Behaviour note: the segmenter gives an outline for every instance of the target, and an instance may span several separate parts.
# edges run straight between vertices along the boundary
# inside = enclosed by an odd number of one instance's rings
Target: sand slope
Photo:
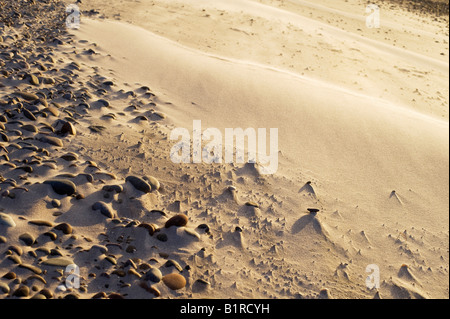
[[[32,86],[18,75],[2,78],[2,110],[15,105],[14,91],[45,92],[48,103],[55,102],[59,112],[45,118],[38,102],[35,111],[37,132],[25,132],[23,125],[31,120],[21,112],[3,125],[8,141],[1,142],[9,158],[2,157],[1,185],[0,209],[16,223],[15,227],[0,228],[0,235],[5,237],[0,272],[14,272],[38,296],[47,288],[57,297],[205,298],[448,298],[448,164],[448,64],[442,56],[414,43],[418,34],[434,49],[444,49],[442,24],[426,16],[428,23],[418,31],[414,14],[394,10],[386,13],[386,26],[392,28],[386,40],[374,30],[365,30],[359,2],[351,0],[339,7],[331,1],[186,1],[171,1],[115,2],[107,6],[100,0],[80,5],[83,10],[97,9],[111,19],[90,19],[85,11],[80,29],[59,36],[62,45],[40,44],[53,60],[39,76],[54,76],[56,85]],[[170,159],[170,130],[179,127],[192,129],[193,120],[202,120],[202,128],[279,128],[279,167],[275,175],[262,175],[253,164],[174,164]],[[67,275],[62,268],[44,264],[60,252],[80,267],[82,289],[60,290]],[[57,194],[51,186],[42,182],[57,177],[72,181],[77,191],[71,195]],[[366,288],[367,266],[374,264],[380,269],[380,289]],[[187,282],[175,290],[173,285],[148,279],[159,271],[163,277],[175,273]],[[28,153],[34,149],[17,148],[25,142],[48,149],[37,159]],[[60,135],[61,120],[73,122],[77,135]],[[30,278],[30,270],[21,264],[38,266],[46,283]],[[178,213],[187,216],[187,222],[168,228],[166,222]],[[22,284],[1,277],[0,284],[6,284],[12,297]],[[17,45],[11,34],[16,31],[23,42],[22,32],[9,27],[4,33],[8,46]],[[130,176],[140,176],[153,185],[139,191]],[[42,144],[42,136],[57,136],[63,145]],[[18,255],[10,245],[22,246],[21,263],[6,256]],[[53,228],[65,222],[73,228],[71,235]],[[27,232],[37,239],[28,247],[20,237]],[[17,167],[28,163],[34,168],[32,172]],[[29,223],[38,220],[49,222],[50,226]],[[35,69],[35,56],[25,56]],[[50,240],[47,231],[53,231],[58,238]],[[320,209],[318,213],[309,213],[308,208]],[[62,97],[67,92],[74,94],[69,99]],[[118,192],[103,188],[113,185]],[[7,66],[15,59],[4,59]]]

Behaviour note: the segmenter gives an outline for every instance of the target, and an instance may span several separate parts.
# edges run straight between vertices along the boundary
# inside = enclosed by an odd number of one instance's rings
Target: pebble
[[[34,244],[35,243],[35,239],[32,235],[28,233],[25,233],[19,236],[19,240],[21,240],[25,245],[30,246]]]
[[[43,277],[38,274],[34,274],[36,275],[32,275],[27,278],[24,282],[26,285],[29,281],[30,282],[34,280],[37,280],[43,283],[43,284],[47,284],[47,282]]]
[[[147,176],[147,180],[150,185],[153,191],[154,190],[159,190],[160,186],[160,182],[154,177],[153,176],[149,176],[148,178]]]
[[[73,230],[72,226],[70,224],[66,223],[62,223],[54,227],[55,230],[59,230],[63,232],[64,234],[69,235],[67,234],[72,234]]]
[[[246,202],[245,205],[248,206],[258,208],[259,206],[259,205],[253,202]]]
[[[145,193],[150,193],[152,188],[151,187],[147,182],[140,178],[135,176],[129,176],[127,177],[126,178],[126,182],[128,182],[132,184],[134,188]]]
[[[179,263],[176,261],[172,259],[170,259],[166,261],[165,266],[166,267],[172,267],[172,266],[176,268],[177,270],[181,272],[183,270]]]
[[[30,293],[30,289],[26,286],[23,285],[14,291],[13,296],[18,297],[28,297]]]
[[[66,267],[69,265],[74,264],[73,260],[63,257],[58,257],[54,258],[50,258],[46,260],[43,261],[42,264],[50,266],[55,266]]]
[[[306,209],[312,214],[317,214],[320,210],[321,209],[311,208]]]
[[[23,115],[27,118],[32,121],[36,121],[36,118],[32,112],[26,109],[23,109]]]
[[[53,199],[51,202],[52,207],[57,208],[59,208],[61,206],[61,202],[57,199]]]
[[[188,222],[188,218],[187,216],[182,214],[178,214],[169,219],[165,224],[165,228],[169,228],[172,226],[181,227],[186,226]]]
[[[50,221],[40,220],[32,220],[28,222],[28,223],[33,225],[49,227],[53,227],[53,223],[49,222]]]
[[[63,147],[63,143],[62,140],[56,137],[50,136],[43,136],[38,139],[40,142],[56,146],[61,147]]]
[[[57,234],[53,232],[50,231],[43,234],[43,235],[48,237],[53,241],[55,241],[57,238]]]
[[[65,160],[70,162],[71,161],[76,161],[78,159],[78,155],[72,152],[69,152],[69,153],[62,155],[61,158]]]
[[[186,285],[186,280],[182,275],[174,273],[166,275],[162,278],[162,280],[167,287],[173,290],[178,290],[184,288]]]
[[[5,274],[2,278],[9,280],[13,280],[17,278],[17,275],[13,272],[9,272]]]
[[[143,276],[136,271],[137,270],[130,268],[132,269],[129,269],[127,273],[130,275],[137,276],[135,277],[140,278]]]
[[[114,257],[110,256],[106,256],[105,259],[105,260],[109,262],[113,265],[117,265],[117,261]]]
[[[37,86],[39,86],[40,83],[38,78],[34,75],[33,74],[29,74],[27,77],[30,84]]]
[[[106,254],[108,252],[108,248],[106,246],[98,245],[93,245],[90,249],[90,251],[97,250],[101,253],[104,254]]]
[[[23,125],[21,128],[26,131],[34,133],[38,133],[38,128],[35,126],[31,124],[26,124],[28,125]]]
[[[16,227],[16,224],[12,218],[8,215],[4,213],[0,213],[0,226],[12,227]]]
[[[106,185],[101,189],[107,192],[111,192],[122,193],[123,191],[123,187],[120,185]]]
[[[127,245],[126,251],[127,253],[131,253],[131,254],[135,252],[137,251],[135,250],[137,250],[135,246],[131,245],[129,245],[128,247]]]
[[[48,106],[42,110],[42,112],[49,113],[56,117],[58,117],[60,113],[59,113],[58,109],[52,106]]]
[[[23,92],[17,92],[14,94],[18,95],[24,99],[28,101],[32,101],[37,100],[40,98],[36,95],[31,93]]]
[[[60,131],[61,134],[65,134],[76,135],[76,130],[74,126],[69,122],[65,122],[62,127]]]
[[[68,180],[58,179],[52,179],[54,180],[50,180],[44,181],[44,185],[45,184],[51,185],[53,189],[57,194],[61,195],[65,195],[69,196],[73,195],[76,191],[76,187],[74,183]]]
[[[142,223],[137,226],[137,227],[141,227],[146,229],[151,237],[152,236],[153,236],[157,229],[157,227],[155,224],[143,223]]]
[[[320,299],[332,299],[330,292],[327,288],[325,288],[321,290],[318,297]]]
[[[167,242],[168,240],[168,236],[166,234],[162,233],[161,233],[157,235],[157,239],[162,242]]]
[[[115,215],[107,205],[103,202],[97,202],[92,205],[92,209],[95,210],[99,210],[101,214],[109,218],[115,218]]]
[[[147,281],[151,281],[155,283],[157,283],[161,281],[163,277],[163,276],[160,270],[156,268],[151,268],[145,273],[144,278]]]
[[[115,270],[111,273],[117,275],[119,277],[124,277],[126,276],[126,272],[122,270]]]
[[[16,253],[19,257],[20,256],[23,254],[23,249],[21,247],[14,245],[10,246],[9,245],[8,250],[9,250]]]
[[[200,235],[194,230],[187,228],[183,229],[185,230],[185,233],[189,235],[198,239],[200,239]]]
[[[42,289],[39,293],[39,294],[43,295],[48,299],[54,298],[53,297],[53,293],[49,290],[46,288]]]
[[[10,292],[10,288],[9,287],[6,283],[0,282],[0,293],[7,294]]]
[[[150,286],[145,282],[142,282],[138,285],[142,288],[148,292],[154,295],[156,296],[154,297],[159,297],[161,294],[159,290],[157,288]]]
[[[37,275],[40,275],[42,272],[42,270],[36,266],[28,264],[25,264],[23,263],[18,266],[21,268],[27,269],[31,271]]]
[[[107,294],[104,292],[100,292],[96,293],[93,297],[92,295],[92,299],[98,299],[107,298]]]

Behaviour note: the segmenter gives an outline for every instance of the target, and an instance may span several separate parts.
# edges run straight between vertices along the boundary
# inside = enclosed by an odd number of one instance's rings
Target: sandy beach
[[[24,298],[195,299],[449,299],[449,30],[448,1],[380,1],[370,8],[368,1],[294,0],[93,0],[71,1],[43,0],[0,1],[0,299]]]

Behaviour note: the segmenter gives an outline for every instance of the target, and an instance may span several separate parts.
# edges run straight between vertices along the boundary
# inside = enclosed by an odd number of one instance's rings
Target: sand
[[[1,122],[0,211],[3,215],[0,226],[0,297],[7,298],[287,298],[346,298],[448,298],[449,186],[448,87],[448,18],[429,5],[420,9],[385,1],[381,5],[381,29],[365,27],[365,1],[260,1],[240,0],[212,1],[140,0],[109,1],[95,0],[79,4],[82,13],[80,29],[64,28],[64,7],[71,2],[2,3],[0,54],[0,107],[4,116]],[[174,163],[169,154],[175,143],[170,137],[175,128],[191,129],[199,119],[203,130],[214,127],[224,136],[227,128],[254,128],[278,128],[277,171],[267,175],[259,163]],[[379,270],[379,287],[367,283],[368,269]],[[65,266],[76,264],[80,286],[69,286],[74,278]],[[22,18],[7,22],[12,10],[22,12]],[[22,24],[39,18],[44,28]],[[38,18],[25,14],[31,9],[45,12]]]

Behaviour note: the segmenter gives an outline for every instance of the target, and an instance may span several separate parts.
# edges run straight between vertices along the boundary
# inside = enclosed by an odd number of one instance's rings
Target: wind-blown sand
[[[97,0],[79,4],[83,13],[79,30],[64,30],[64,5],[52,1],[12,4],[1,1],[0,80],[1,133],[0,200],[0,254],[0,293],[2,297],[256,298],[448,298],[449,186],[448,85],[448,16],[412,11],[383,2],[380,30],[365,27],[365,2],[224,0],[220,1],[109,1]],[[256,164],[175,164],[169,157],[174,142],[169,139],[172,128],[192,128],[193,120],[202,120],[202,128],[279,128],[278,172],[263,176]],[[80,267],[81,288],[62,289],[68,274],[62,265],[71,263]],[[380,288],[366,288],[367,266],[374,264],[380,268]],[[56,178],[68,181],[68,191],[43,183]],[[7,23],[13,6],[24,14]],[[40,18],[28,17],[25,12],[40,7]],[[167,220],[179,214],[177,226],[165,227]],[[22,22],[41,18],[44,28]],[[47,265],[45,261],[57,257],[60,266]],[[38,94],[36,101],[22,94],[18,91]],[[54,33],[39,39],[46,27]],[[29,73],[35,75],[40,83],[33,85]],[[130,176],[143,178],[138,186]],[[310,214],[308,208],[320,209]]]

